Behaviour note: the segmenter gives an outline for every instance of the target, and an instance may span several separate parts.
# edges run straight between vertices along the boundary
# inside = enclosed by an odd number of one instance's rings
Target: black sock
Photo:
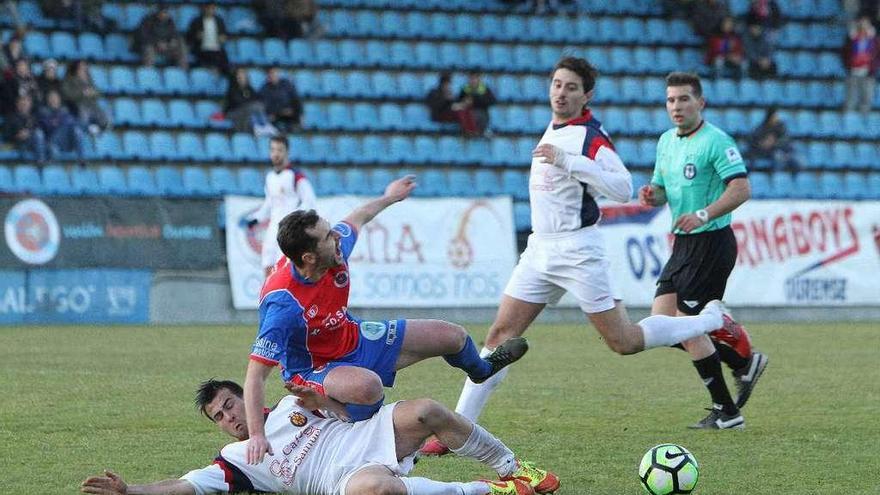
[[[721,367],[721,362],[717,351],[710,356],[700,360],[693,361],[693,363],[710,394],[712,400],[714,404],[721,405],[725,414],[733,414],[738,413],[738,410],[733,402],[725,382]]]
[[[731,370],[735,371],[746,367],[749,363],[749,359],[743,357],[732,348],[726,345],[718,343],[713,341],[713,343],[721,361],[727,365]]]

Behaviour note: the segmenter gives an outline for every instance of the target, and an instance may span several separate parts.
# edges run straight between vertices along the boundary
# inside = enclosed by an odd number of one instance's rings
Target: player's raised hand
[[[533,151],[531,156],[541,158],[542,163],[550,164],[560,168],[565,168],[565,151],[554,145],[547,143],[538,145]]]
[[[406,199],[417,185],[414,175],[407,175],[389,183],[385,190],[384,196],[392,199],[396,202]]]
[[[271,446],[264,435],[253,435],[249,438],[246,450],[246,460],[248,464],[253,465],[261,463],[266,454],[274,455]]]
[[[104,470],[104,476],[98,476],[90,477],[83,481],[81,485],[81,492],[102,495],[126,495],[128,492],[128,486],[118,475],[108,470]]]
[[[639,189],[638,194],[639,203],[644,206],[656,206],[654,202],[655,199],[654,194],[654,188],[650,185],[644,185]]]

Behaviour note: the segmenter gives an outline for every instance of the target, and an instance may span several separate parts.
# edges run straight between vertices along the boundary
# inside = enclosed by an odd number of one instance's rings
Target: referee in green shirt
[[[697,315],[710,300],[723,298],[727,280],[736,262],[737,252],[736,240],[730,225],[732,211],[750,198],[750,187],[745,164],[733,138],[703,119],[700,113],[705,106],[700,79],[696,74],[675,72],[667,76],[666,108],[674,127],[663,134],[658,141],[655,167],[651,183],[639,189],[639,197],[641,204],[654,207],[669,203],[672,215],[675,240],[672,254],[658,281],[651,314],[681,315]],[[743,327],[725,316],[725,326],[707,336],[701,336],[682,342],[714,402],[709,415],[691,427],[711,429],[743,428],[745,423],[739,409],[744,405],[767,362],[767,355],[752,351],[748,335]],[[733,369],[738,391],[736,402],[731,398],[720,367],[722,360]]]

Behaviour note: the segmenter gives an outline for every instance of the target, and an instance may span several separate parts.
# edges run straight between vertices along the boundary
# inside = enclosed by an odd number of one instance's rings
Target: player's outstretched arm
[[[356,230],[373,219],[377,215],[386,208],[391,205],[407,198],[416,186],[415,176],[409,175],[389,183],[382,197],[376,199],[368,202],[362,205],[349,214],[344,220],[346,222],[353,226]]]
[[[257,361],[251,359],[248,365],[244,389],[245,410],[249,436],[246,454],[246,460],[248,464],[259,464],[263,459],[265,454],[273,454],[271,447],[265,436],[263,408],[265,404],[265,381],[273,368]]]
[[[179,479],[167,480],[145,485],[127,485],[121,477],[109,470],[105,470],[104,475],[89,477],[81,483],[81,492],[86,493],[101,495],[196,495],[195,489],[189,482]]]

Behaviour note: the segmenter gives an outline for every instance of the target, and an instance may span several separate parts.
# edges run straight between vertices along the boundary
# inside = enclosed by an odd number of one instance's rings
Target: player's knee
[[[383,398],[384,392],[381,380],[377,377],[372,377],[371,379],[367,380],[358,388],[350,392],[350,398],[346,402],[358,404],[371,404],[375,403]]]
[[[637,353],[641,350],[637,344],[628,339],[616,336],[611,338],[607,338],[606,341],[607,346],[614,352],[621,355],[629,355]]]
[[[346,495],[402,495],[407,493],[405,485],[399,480],[392,476],[371,476],[361,478],[349,483],[346,489]]]
[[[468,334],[464,328],[458,325],[450,323],[449,326],[450,327],[448,332],[452,347],[457,351],[455,352],[461,351],[464,347],[468,338]]]
[[[448,423],[448,416],[451,412],[444,406],[435,400],[429,399],[418,399],[414,401],[415,410],[419,423],[423,424],[433,431],[435,426],[441,426]]]

